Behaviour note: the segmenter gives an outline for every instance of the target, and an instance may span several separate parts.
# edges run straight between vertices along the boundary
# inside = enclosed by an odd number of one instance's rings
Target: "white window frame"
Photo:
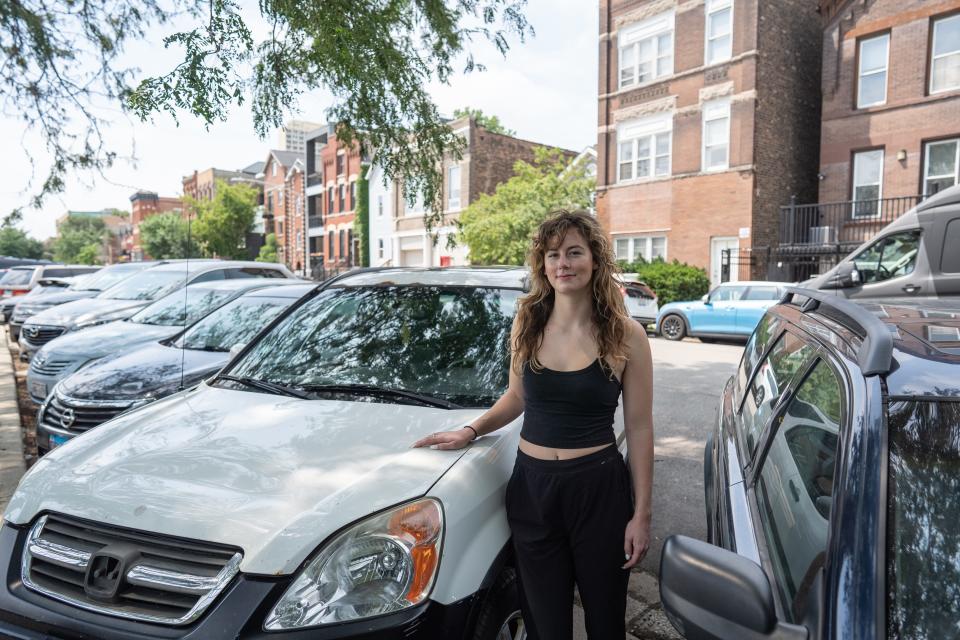
[[[672,144],[673,112],[621,123],[617,130],[617,183],[627,183],[667,178],[672,175]],[[648,161],[649,172],[641,176],[638,171],[641,158],[638,157],[639,149],[639,144],[643,139],[648,141],[648,153],[643,159]],[[630,176],[625,178],[621,176],[621,167],[624,144],[629,144],[632,157],[629,161],[631,166]],[[667,135],[667,154],[658,154],[656,147],[657,137]],[[657,174],[656,167],[656,159],[666,156],[668,163],[668,171],[663,174]]]
[[[701,166],[703,172],[712,172],[728,170],[730,164],[730,135],[731,103],[729,98],[722,98],[704,103],[702,109],[702,123]],[[723,163],[713,166],[708,165],[708,155],[707,133],[708,123],[716,122],[721,120],[725,121],[725,132],[723,145],[725,149],[725,159]],[[719,147],[720,145],[712,145]]]
[[[635,261],[637,253],[637,245],[642,244],[641,256],[648,262],[652,262],[652,248],[654,239],[662,239],[664,248],[662,258],[667,261],[668,251],[668,241],[666,235],[613,235],[615,258],[618,261],[624,260],[631,263]],[[616,253],[618,242],[626,240],[628,244],[627,257],[625,258]]]
[[[447,211],[459,211],[461,208],[461,168],[459,164],[454,164],[447,167]]]
[[[888,71],[889,67],[890,39],[890,33],[884,33],[879,35],[862,39],[858,41],[858,48],[857,89],[857,109],[886,104],[887,99],[887,88],[889,81]],[[885,40],[885,62],[883,67],[863,73],[863,63],[864,59],[862,52],[864,45],[879,40]],[[869,103],[862,102],[862,79],[866,76],[878,75],[882,73],[884,77],[883,88],[884,86],[883,96],[881,100]]]
[[[924,165],[923,188],[923,196],[931,195],[927,192],[927,184],[929,180],[951,177],[954,179],[954,186],[960,183],[960,137],[956,138],[936,140],[924,143]],[[949,144],[953,142],[956,146],[954,165],[954,170],[953,174],[929,175],[930,165],[930,148],[940,144]]]
[[[734,11],[733,0],[707,0],[705,7],[705,29],[704,52],[704,65],[710,65],[715,64],[729,60],[732,56],[733,21]],[[710,34],[710,19],[712,15],[726,10],[729,10],[729,32],[720,34]],[[710,42],[724,37],[729,37],[729,46],[727,50],[713,59],[710,58]]]
[[[883,189],[884,165],[885,153],[883,148],[860,151],[853,154],[852,171],[852,178],[851,182],[852,188],[851,199],[855,204],[858,201],[857,196],[857,186],[871,186],[875,184],[878,186],[877,204],[876,213],[869,215],[857,215],[857,206],[854,204],[851,210],[851,214],[854,219],[869,219],[879,217],[881,213],[880,208],[880,200],[882,199]],[[860,158],[864,157],[868,154],[875,154],[880,153],[880,163],[879,180],[877,183],[866,183],[859,185],[856,183],[858,162]]]
[[[933,94],[951,91],[960,89],[960,84],[944,87],[939,89],[934,87],[934,66],[937,61],[952,56],[956,56],[960,57],[960,42],[957,43],[957,48],[935,56],[937,41],[937,27],[945,22],[956,21],[960,22],[960,12],[955,14],[934,20],[931,25],[932,33],[930,56],[930,78],[929,93]]]
[[[642,86],[672,75],[674,71],[675,33],[675,15],[672,10],[620,29],[617,36],[618,46],[618,88],[623,89],[629,87]],[[652,56],[647,62],[652,62],[652,74],[649,80],[639,81],[640,54],[640,44],[647,41],[652,41]],[[629,79],[624,81],[624,55],[626,51],[632,51],[634,59]],[[659,51],[659,38],[668,33],[670,37],[669,52]],[[670,59],[662,73],[658,73],[660,59]]]

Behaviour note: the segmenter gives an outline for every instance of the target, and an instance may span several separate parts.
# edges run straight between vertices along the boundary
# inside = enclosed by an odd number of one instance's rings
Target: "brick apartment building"
[[[306,249],[308,255],[309,275],[318,276],[360,265],[359,240],[354,233],[354,225],[357,201],[357,182],[360,178],[362,159],[359,145],[349,147],[341,143],[335,135],[335,126],[331,124],[316,129],[306,135],[305,139]]]
[[[307,264],[304,246],[304,161],[301,154],[291,151],[271,150],[265,160],[262,173],[264,200],[264,212],[263,216],[265,233],[275,233],[278,249],[278,261],[285,264],[294,272],[301,275],[306,273]]]
[[[498,185],[514,175],[513,165],[517,160],[534,161],[534,148],[547,146],[506,135],[490,132],[476,123],[475,119],[464,117],[450,123],[451,130],[464,138],[466,145],[461,158],[447,157],[442,166],[444,181],[442,198],[443,222],[429,234],[424,227],[424,202],[418,197],[412,204],[408,203],[399,184],[395,182],[384,184],[382,170],[375,166],[371,167],[369,176],[370,198],[370,265],[427,266],[463,265],[468,263],[468,247],[462,244],[448,249],[447,239],[457,232],[455,223],[460,212],[481,195],[493,193]],[[571,159],[578,154],[573,151],[566,151]]]
[[[141,190],[130,196],[131,206],[131,212],[130,223],[132,227],[132,233],[126,238],[124,250],[133,262],[150,258],[145,254],[142,247],[139,227],[140,223],[148,217],[159,213],[174,212],[184,215],[184,205],[181,198],[171,197],[161,197],[155,192]]]
[[[784,211],[778,259],[789,265],[788,278],[799,279],[823,271],[928,195],[960,182],[960,0],[820,0],[820,10],[824,20],[822,48],[822,118],[818,200],[801,201]]]
[[[817,192],[816,172],[819,135],[821,23],[815,0],[600,0],[598,168],[597,216],[612,236],[618,259],[675,259],[706,268],[713,281],[766,276],[766,261],[753,262],[746,248],[776,245],[780,209],[791,197],[814,198]],[[724,255],[740,255],[741,265],[724,270],[722,263]]]
[[[91,218],[103,220],[108,235],[103,241],[100,253],[100,257],[104,264],[111,264],[124,261],[129,261],[130,257],[127,251],[127,243],[132,238],[133,228],[130,215],[115,209],[105,209],[98,211],[83,211],[69,210],[62,216],[56,220],[57,235],[59,236],[60,226],[69,218]]]
[[[257,201],[253,226],[244,239],[244,244],[249,259],[256,259],[264,242],[264,223],[263,219],[264,207],[263,179],[262,177],[264,162],[257,161],[237,171],[212,168],[197,170],[182,178],[183,198],[191,198],[198,201],[212,201],[216,194],[217,185],[221,181],[230,184],[245,184],[257,190]],[[188,210],[190,216],[196,213]]]

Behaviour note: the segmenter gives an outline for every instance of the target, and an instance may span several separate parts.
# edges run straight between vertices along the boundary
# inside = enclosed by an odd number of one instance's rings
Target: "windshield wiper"
[[[299,388],[309,392],[324,392],[353,394],[396,399],[403,399],[439,408],[450,409],[458,409],[463,407],[450,401],[427,395],[405,390],[361,384],[315,384],[297,386]]]
[[[200,346],[187,345],[186,347],[181,347],[190,350],[194,350],[208,352],[227,352],[230,350],[225,348],[213,346],[204,345]]]
[[[295,388],[289,386],[256,379],[247,377],[239,377],[228,375],[219,375],[217,379],[238,383],[253,388],[275,394],[298,398],[299,399],[309,399],[309,395]]]

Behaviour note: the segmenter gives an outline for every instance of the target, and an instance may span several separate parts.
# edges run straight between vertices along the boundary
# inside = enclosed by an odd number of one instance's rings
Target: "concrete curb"
[[[17,399],[16,379],[8,344],[7,331],[0,327],[0,514],[4,511],[22,476],[25,472],[25,468],[20,418]]]

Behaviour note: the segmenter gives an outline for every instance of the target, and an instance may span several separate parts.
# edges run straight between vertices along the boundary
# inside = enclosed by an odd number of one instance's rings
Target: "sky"
[[[470,106],[496,116],[521,138],[579,151],[596,142],[598,39],[599,10],[596,2],[581,0],[528,0],[526,15],[537,34],[521,45],[514,36],[506,59],[485,42],[474,47],[475,58],[487,66],[487,71],[456,75],[449,85],[433,84],[429,89],[441,113],[448,116],[458,107]],[[188,115],[180,116],[179,126],[167,115],[157,115],[153,122],[143,123],[112,105],[104,105],[99,112],[110,121],[106,137],[120,158],[103,176],[93,173],[70,174],[64,193],[48,198],[40,210],[25,208],[21,229],[40,240],[55,235],[55,220],[69,210],[130,209],[129,195],[141,189],[157,192],[162,196],[180,196],[183,176],[204,168],[237,169],[265,158],[269,149],[277,147],[276,131],[261,141],[253,129],[251,113],[246,107],[235,107],[227,120],[205,129],[202,122]],[[43,177],[40,137],[24,131],[23,122],[0,114],[0,144],[5,151],[0,158],[0,216],[27,203]],[[160,74],[177,63],[176,52],[165,52],[160,42],[173,27],[153,29],[144,40],[127,48],[127,59],[145,74]],[[332,104],[329,94],[319,91],[307,94],[290,111],[289,118],[325,123],[325,110]],[[31,156],[38,161],[31,187]]]

